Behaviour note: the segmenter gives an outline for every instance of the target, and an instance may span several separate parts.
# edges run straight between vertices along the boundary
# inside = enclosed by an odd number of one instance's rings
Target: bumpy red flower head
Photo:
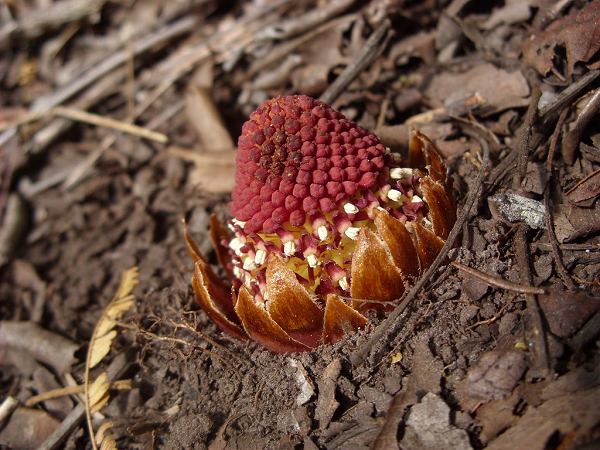
[[[363,314],[368,309],[390,310],[393,304],[436,258],[456,219],[456,207],[452,198],[445,164],[431,142],[417,131],[413,132],[409,150],[415,169],[404,167],[385,148],[377,137],[322,102],[303,95],[279,97],[261,105],[244,125],[238,146],[236,184],[230,205],[233,218],[224,226],[213,217],[210,234],[232,287],[218,278],[191,238],[186,234],[190,253],[195,263],[193,285],[197,300],[208,316],[224,330],[241,338],[249,337],[275,352],[306,351],[322,343],[334,342],[350,331],[366,327],[367,320]]]
[[[308,217],[318,211],[326,214],[334,212],[340,203],[346,201],[360,189],[369,188],[375,184],[385,164],[385,149],[376,135],[360,127],[326,104],[304,95],[280,97],[267,101],[253,113],[244,125],[238,143],[236,186],[232,194],[233,200],[230,205],[232,214],[237,220],[245,222],[244,231],[274,233],[278,226],[287,222],[293,227],[302,227]]]

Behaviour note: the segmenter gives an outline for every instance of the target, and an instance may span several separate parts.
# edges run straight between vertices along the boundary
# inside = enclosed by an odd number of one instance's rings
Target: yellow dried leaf
[[[102,441],[101,445],[100,450],[115,450],[117,449],[116,445],[116,441],[114,440],[112,436],[108,436]]]
[[[94,414],[102,409],[108,402],[110,398],[110,396],[107,392],[102,398],[100,398],[98,402],[91,408],[90,413]]]
[[[117,334],[116,330],[113,330],[94,340],[92,348],[89,350],[91,351],[90,358],[90,368],[95,367],[109,352],[112,341]]]
[[[107,307],[97,325],[90,343],[89,358],[88,360],[89,368],[95,367],[109,352],[112,341],[116,335],[116,331],[111,331],[114,327],[117,321],[133,304],[135,297],[130,294],[132,290],[139,282],[137,278],[139,272],[137,266],[124,272],[122,278],[121,282],[116,294]]]
[[[117,319],[121,317],[123,313],[127,311],[133,304],[135,297],[132,295],[128,295],[124,297],[119,299],[109,306],[110,307],[107,313],[111,318]]]
[[[104,422],[98,429],[96,433],[96,442],[97,444],[101,444],[106,440],[112,438],[112,436],[106,434],[107,431],[115,425],[111,422]]]
[[[108,375],[104,372],[98,376],[98,377],[90,387],[89,389],[88,396],[89,405],[94,406],[104,395],[109,389],[109,385],[106,381]]]
[[[94,450],[98,449],[96,442],[101,442],[101,450],[116,449],[116,443],[111,435],[103,438],[104,429],[96,441],[90,416],[106,405],[110,397],[108,390],[111,385],[107,381],[107,373],[102,373],[90,386],[90,369],[95,366],[108,354],[113,340],[118,333],[112,329],[125,312],[130,309],[134,301],[134,296],[130,294],[132,290],[139,282],[137,278],[139,268],[135,267],[124,272],[120,285],[115,296],[106,308],[95,329],[91,339],[86,363],[85,380],[85,386],[86,416]],[[118,388],[125,389],[131,388],[131,382],[124,381]]]
[[[102,320],[98,322],[97,326],[96,335],[97,335],[96,339],[104,335],[108,332],[114,327],[116,323],[112,320],[108,318],[103,318]]]
[[[139,285],[139,281],[137,278],[140,270],[136,267],[134,267],[124,272],[122,280],[116,295],[116,298],[122,298],[128,296],[135,286]]]
[[[121,390],[128,390],[132,389],[132,380],[130,379],[126,379],[124,380],[118,380],[110,383],[110,389]]]

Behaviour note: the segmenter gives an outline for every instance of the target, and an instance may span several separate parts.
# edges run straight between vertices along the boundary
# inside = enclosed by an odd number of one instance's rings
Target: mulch
[[[307,0],[57,1],[17,0],[0,4],[0,174],[0,449],[84,449],[113,441],[117,448],[272,449],[591,449],[600,446],[600,314],[600,60],[600,2],[539,0],[478,2]],[[373,316],[367,330],[305,353],[276,356],[253,342],[242,342],[221,332],[197,306],[190,284],[193,266],[185,245],[182,221],[219,271],[208,232],[211,213],[226,221],[234,176],[236,139],[246,118],[263,100],[296,92],[322,99],[364,127],[375,131],[392,151],[405,152],[411,126],[433,139],[449,164],[461,216],[460,239],[447,258],[393,314]],[[93,445],[82,394],[89,368],[88,387],[107,373],[107,391],[96,398],[97,411],[89,415],[96,441]],[[99,351],[96,326],[111,316],[110,338]],[[123,274],[136,266],[136,280],[119,292]],[[98,363],[85,369],[89,347],[100,353]],[[113,299],[126,301],[118,314]]]

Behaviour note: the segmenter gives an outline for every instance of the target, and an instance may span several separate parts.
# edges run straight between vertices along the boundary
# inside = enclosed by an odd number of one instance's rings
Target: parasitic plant
[[[387,151],[375,134],[360,127],[326,104],[304,95],[278,97],[262,104],[244,125],[238,143],[235,186],[230,207],[233,218],[224,226],[214,215],[211,219],[211,235],[219,261],[229,280],[224,282],[213,270],[191,237],[186,233],[188,248],[195,265],[192,283],[196,299],[209,318],[225,331],[242,339],[251,338],[273,352],[282,353],[305,351],[324,343],[335,342],[348,333],[367,326],[365,311],[372,309],[387,311],[432,263],[443,246],[456,219],[456,209],[445,164],[429,139],[416,130],[412,132],[408,167]]]

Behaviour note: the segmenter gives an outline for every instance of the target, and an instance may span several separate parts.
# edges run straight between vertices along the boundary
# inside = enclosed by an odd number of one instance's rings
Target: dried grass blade
[[[87,357],[85,372],[85,405],[87,421],[93,449],[98,450],[91,419],[92,414],[100,410],[109,400],[108,390],[111,384],[106,381],[108,376],[106,372],[100,374],[96,380],[90,386],[90,370],[100,362],[109,352],[112,341],[118,333],[113,329],[117,322],[128,309],[133,305],[134,297],[131,292],[138,283],[138,268],[134,267],[123,273],[121,282],[116,294],[106,308],[95,329],[91,339]],[[102,444],[101,448],[117,448],[109,441],[113,438],[108,435],[106,444],[105,439],[101,439]]]

